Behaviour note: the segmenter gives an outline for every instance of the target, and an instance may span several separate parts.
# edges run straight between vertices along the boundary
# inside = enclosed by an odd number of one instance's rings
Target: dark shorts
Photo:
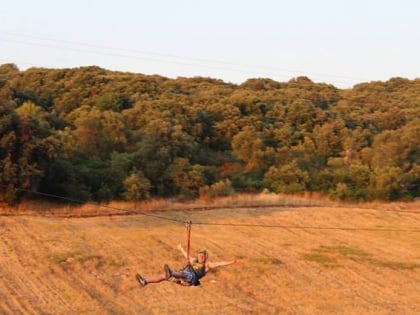
[[[192,284],[192,285],[198,281],[196,273],[195,273],[191,271],[185,270],[183,271],[186,278],[186,281]]]
[[[185,268],[178,271],[184,273],[185,279],[178,279],[174,277],[170,277],[168,280],[175,283],[182,285],[189,286],[195,286],[200,284],[199,280],[196,273],[190,270],[187,269],[189,268]]]

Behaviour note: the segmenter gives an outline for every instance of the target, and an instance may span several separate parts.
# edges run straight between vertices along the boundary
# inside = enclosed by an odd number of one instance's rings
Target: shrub
[[[225,180],[220,181],[213,184],[209,186],[205,186],[201,187],[199,193],[200,193],[200,197],[211,197],[209,198],[217,197],[228,196],[234,193],[234,189],[233,188],[230,180],[229,179],[225,179]]]

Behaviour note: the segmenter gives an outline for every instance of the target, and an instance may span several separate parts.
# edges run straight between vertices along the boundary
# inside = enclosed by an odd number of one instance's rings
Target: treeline
[[[341,90],[331,85],[316,83],[305,77],[299,77],[286,82],[278,82],[268,79],[251,79],[240,85],[229,84],[219,80],[201,77],[169,79],[164,77],[109,71],[96,67],[85,67],[73,69],[54,69],[32,68],[22,72],[13,64],[3,64],[0,68],[0,199],[14,203],[36,191],[81,200],[107,201],[112,199],[139,200],[155,197],[170,197],[189,198],[226,195],[236,192],[256,192],[266,189],[275,192],[295,193],[306,191],[321,192],[335,198],[346,200],[410,200],[420,196],[420,79],[393,78],[386,82],[361,83],[348,90]]]

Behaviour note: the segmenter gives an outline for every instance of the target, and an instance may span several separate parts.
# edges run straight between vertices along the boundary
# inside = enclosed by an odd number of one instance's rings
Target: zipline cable
[[[401,232],[413,232],[415,233],[420,232],[420,229],[406,229],[384,228],[343,227],[308,226],[292,225],[283,225],[261,224],[222,223],[204,222],[192,222],[190,219],[187,223],[187,246],[189,246],[189,242],[192,224],[198,225],[219,226],[242,227],[271,228],[295,229],[308,230],[335,230],[356,231]],[[140,211],[130,210],[99,204],[99,207],[120,211],[118,214],[106,214],[109,215],[141,215],[174,222],[186,224],[186,221],[159,215],[147,213]],[[36,192],[21,188],[13,188],[16,190],[39,195],[47,197],[60,199],[80,204],[84,204],[86,202],[79,200],[47,193]],[[0,185],[1,187],[8,187],[4,185]]]
[[[120,211],[119,212],[118,214],[131,215],[137,214],[140,215],[152,217],[165,220],[173,221],[181,223],[185,222],[184,221],[164,216],[162,216],[154,214],[146,213],[142,211],[138,211],[125,209],[106,205],[97,204],[96,206],[103,208]],[[56,195],[47,193],[40,192],[36,192],[21,188],[14,188],[15,190],[47,197],[59,199],[75,203],[82,205],[86,203],[86,202],[79,200],[71,198]],[[6,187],[5,185],[1,185],[1,186]],[[117,214],[113,214],[111,215],[115,215]]]
[[[295,229],[310,230],[308,229],[321,230],[336,230],[359,231],[384,231],[407,232],[420,232],[420,229],[406,229],[384,228],[371,228],[365,227],[367,228],[359,227],[334,227],[312,226],[288,225],[278,225],[256,224],[247,224],[225,223],[216,223],[194,222],[194,224],[199,225],[225,226],[242,227],[251,227],[274,228]]]

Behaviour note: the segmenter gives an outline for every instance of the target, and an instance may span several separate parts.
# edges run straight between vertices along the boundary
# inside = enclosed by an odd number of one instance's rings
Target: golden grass
[[[352,207],[370,209],[379,209],[387,211],[416,211],[420,212],[420,201],[408,202],[394,202],[390,203],[377,201],[371,202],[342,202],[328,198],[319,193],[307,192],[292,195],[284,194],[278,194],[267,192],[263,192],[258,194],[237,194],[229,196],[210,199],[206,197],[193,200],[182,201],[174,199],[155,199],[136,202],[114,201],[107,203],[96,203],[90,202],[82,204],[69,201],[65,201],[60,203],[42,200],[26,200],[15,206],[10,206],[5,203],[0,203],[0,215],[16,215],[20,214],[31,215],[91,216],[122,215],[127,213],[132,214],[137,212],[177,210],[194,209],[231,208],[283,206],[287,207],[297,207],[301,206],[308,207],[324,206],[335,207]]]
[[[416,268],[420,268],[420,264],[415,263],[411,262],[393,261],[389,261],[385,258],[381,259],[374,258],[366,252],[362,250],[345,246],[335,246],[331,247],[323,247],[320,251],[329,253],[331,254],[336,253],[353,260],[359,263],[363,263],[370,264],[376,266],[385,267],[395,269],[407,269],[412,270]]]
[[[140,204],[112,203],[105,209],[86,206],[75,209],[58,208],[45,204],[39,209],[37,204],[26,203],[27,209],[22,204],[17,215],[0,216],[0,314],[196,314],[339,314],[420,314],[420,308],[420,214],[416,204],[344,205],[317,197],[312,200],[307,196],[289,198],[277,195],[262,194],[257,196],[245,195],[210,201],[181,202],[167,201],[152,201]],[[149,276],[161,273],[163,264],[168,263],[176,269],[186,262],[176,248],[178,243],[185,243],[186,234],[183,221],[186,217],[192,220],[192,251],[206,246],[212,260],[240,259],[243,263],[214,270],[203,279],[201,287],[185,288],[166,282],[141,288],[136,282],[134,276],[136,272]],[[114,208],[147,211],[176,221],[141,215],[119,216],[105,216],[82,218],[62,214],[113,212]],[[348,230],[323,230],[315,227],[329,227],[392,228],[394,231]],[[216,225],[200,225],[193,222],[229,224],[242,224],[242,226]],[[279,226],[265,229],[259,225]]]

